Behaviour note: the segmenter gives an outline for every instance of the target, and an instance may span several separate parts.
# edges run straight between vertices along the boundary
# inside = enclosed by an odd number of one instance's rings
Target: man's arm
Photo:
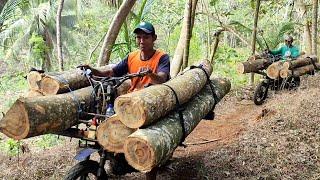
[[[281,47],[276,50],[271,50],[270,53],[274,55],[276,55],[281,54],[283,46]]]
[[[167,53],[160,58],[157,70],[157,73],[150,73],[149,76],[151,79],[151,83],[154,84],[160,84],[165,82],[169,80],[170,68],[170,61],[169,56]]]
[[[300,54],[300,52],[298,48],[296,47],[294,47],[291,52],[291,57],[293,58],[297,58]]]

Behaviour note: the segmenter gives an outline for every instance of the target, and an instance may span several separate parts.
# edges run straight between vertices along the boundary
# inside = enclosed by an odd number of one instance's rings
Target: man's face
[[[156,41],[156,36],[151,34],[146,34],[146,33],[142,31],[138,31],[136,34],[136,42],[138,46],[140,49],[140,50],[144,51],[153,50],[154,44],[155,39]]]
[[[293,41],[291,40],[285,40],[285,44],[288,46],[291,46]]]

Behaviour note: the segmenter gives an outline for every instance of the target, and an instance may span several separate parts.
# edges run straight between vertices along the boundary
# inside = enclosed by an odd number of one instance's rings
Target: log
[[[291,70],[287,69],[282,69],[280,72],[280,77],[283,78],[287,78],[292,76],[297,77],[313,72],[315,70],[314,65],[307,65],[305,66],[299,67],[295,69]],[[320,64],[318,63],[316,63],[317,68],[320,68]]]
[[[56,133],[64,130],[78,123],[78,103],[83,102],[86,109],[90,103],[92,88],[90,87],[77,90],[70,93],[61,94],[57,95],[27,98],[22,97],[16,100],[16,101],[0,121],[0,131],[9,137],[18,140],[48,133]]]
[[[315,64],[316,62],[317,64],[318,60],[316,56],[307,56],[309,57],[299,58],[297,59],[292,61],[288,61],[283,63],[283,68],[291,70],[296,68],[299,67],[308,65],[312,64],[312,60]]]
[[[124,149],[126,159],[129,164],[136,169],[142,172],[150,172],[153,168],[164,164],[178,146],[183,135],[182,128],[180,122],[179,115],[175,110],[168,115],[162,118],[156,123],[144,129],[139,129],[128,137],[125,142]],[[212,95],[212,92],[208,84],[197,94],[187,103],[182,107],[184,108],[182,112],[185,128],[185,135],[189,135],[192,131],[206,114],[213,109],[215,101]],[[229,80],[219,79],[212,79],[212,85],[213,85],[219,101],[229,92],[231,86]]]
[[[43,94],[38,90],[29,90],[29,92],[24,96],[26,97],[30,97],[28,98],[33,97],[43,96]]]
[[[283,66],[283,62],[281,61],[277,61],[279,62],[275,62],[270,65],[267,69],[266,72],[267,72],[267,76],[272,79],[276,79],[279,78],[280,74],[280,70],[283,68],[282,64]]]
[[[34,90],[38,91],[40,89],[39,85],[40,87],[40,82],[42,79],[43,74],[38,72],[39,71],[32,71],[28,73],[27,76],[27,82],[30,90]]]
[[[238,64],[237,67],[237,72],[241,74],[247,73],[256,72],[260,70],[266,69],[272,62],[266,59],[255,59],[257,60],[243,62]]]
[[[158,85],[154,85],[147,88],[120,96],[115,100],[115,112],[119,117],[122,123],[131,128],[137,128],[148,125],[152,123],[161,117],[165,115],[175,108],[177,102],[176,102],[174,94],[172,90],[168,87],[159,83]],[[179,100],[180,104],[187,102],[190,98],[199,92],[207,82],[207,78],[203,70],[198,68],[188,70],[165,83],[163,83],[173,88],[177,95]],[[204,61],[202,64],[207,73],[210,75],[212,71],[212,67],[209,61]]]
[[[111,117],[102,122],[98,127],[97,132],[97,139],[99,144],[106,150],[110,152],[121,153],[123,153],[123,147],[125,139],[137,129],[132,129],[127,127],[120,121],[118,116],[116,115],[115,115]]]
[[[82,75],[82,70],[78,69],[72,69],[72,70],[61,72],[63,73],[52,73],[46,74],[43,78],[40,83],[40,91],[45,95],[50,95],[59,94],[67,92],[69,92],[71,88],[71,90],[74,90],[89,86],[90,84],[88,80],[85,76]],[[108,65],[110,66],[104,66],[97,69],[101,70],[107,70],[111,69],[114,65]]]

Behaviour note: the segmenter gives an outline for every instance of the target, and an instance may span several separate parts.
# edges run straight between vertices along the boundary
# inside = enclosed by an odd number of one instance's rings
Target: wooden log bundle
[[[78,115],[79,103],[82,102],[87,106],[90,104],[92,88],[90,87],[86,87],[72,92],[63,94],[48,96],[44,96],[32,98],[19,98],[8,111],[5,115],[0,121],[0,131],[9,137],[18,140],[48,133],[54,133],[59,132],[68,128],[74,125],[78,122]]]
[[[266,71],[268,77],[272,79],[276,79],[280,77],[280,71],[283,67],[283,63],[285,62],[279,61],[273,63],[269,66],[268,67]]]
[[[313,72],[315,69],[314,65],[308,65],[300,67],[290,70],[291,69],[282,69],[280,72],[280,77],[283,78],[287,78],[292,76],[297,77]],[[320,64],[318,63],[315,64],[317,68],[318,69],[320,68]]]
[[[162,164],[167,160],[178,146],[183,135],[182,129],[178,112],[171,112],[170,114],[162,118],[156,123],[143,129],[139,129],[128,137],[124,146],[125,157],[129,164],[136,169],[142,172],[150,172],[153,168]],[[211,111],[215,103],[210,86],[207,85],[189,101],[183,105],[183,111],[182,111],[185,130],[185,135],[190,134],[204,116],[210,111]],[[215,92],[217,96],[217,100],[220,101],[229,91],[231,86],[229,81],[222,79],[213,79],[211,83],[214,87]]]
[[[64,93],[70,91],[70,89],[73,90],[79,89],[90,85],[90,84],[87,78],[82,74],[82,70],[78,69],[74,69],[72,70],[66,71],[59,73],[52,74],[49,73],[45,75],[42,79],[40,83],[40,88],[41,92],[45,95],[51,95]],[[111,66],[104,66],[97,69],[101,70],[109,70],[113,67]]]
[[[117,115],[114,115],[101,123],[98,127],[97,132],[97,139],[100,145],[106,150],[110,152],[121,153],[123,153],[123,148],[124,142],[129,135],[133,133],[137,129],[133,129],[129,128],[122,123]]]
[[[291,70],[295,68],[304,66],[312,64],[312,62],[317,63],[318,61],[317,57],[315,56],[309,56],[307,57],[299,58],[295,60],[289,61],[283,63],[283,68],[286,69]]]
[[[115,102],[115,112],[119,117],[122,123],[131,128],[137,128],[148,125],[152,123],[156,120],[165,115],[175,108],[177,102],[176,101],[174,93],[170,88],[162,84],[158,85],[154,85],[144,89],[123,95],[118,97]],[[173,88],[177,95],[180,104],[187,102],[190,98],[199,92],[204,86],[207,82],[207,78],[205,72],[201,69],[195,68],[184,72],[182,75],[177,76],[164,84],[165,84]],[[207,73],[210,75],[212,71],[212,66],[209,61],[205,61],[201,63],[201,64]]]
[[[256,72],[260,70],[266,69],[271,63],[272,65],[272,61],[265,59],[257,59],[253,60],[240,63],[237,66],[237,72],[241,74],[247,73]]]

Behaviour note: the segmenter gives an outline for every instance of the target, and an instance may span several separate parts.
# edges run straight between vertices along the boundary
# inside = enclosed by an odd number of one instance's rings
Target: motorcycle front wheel
[[[257,87],[254,93],[254,102],[256,105],[260,105],[263,104],[263,103],[267,97],[267,96],[269,85],[267,82],[261,82]]]
[[[64,178],[64,180],[80,180],[99,179],[107,179],[107,175],[105,169],[103,168],[99,178],[96,176],[98,175],[99,163],[95,161],[89,160],[84,160],[86,161],[82,161],[77,164],[70,169]]]

